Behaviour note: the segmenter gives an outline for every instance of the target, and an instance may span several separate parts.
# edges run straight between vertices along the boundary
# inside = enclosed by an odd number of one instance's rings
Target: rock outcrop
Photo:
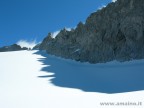
[[[0,52],[15,51],[24,50],[28,50],[28,48],[24,47],[25,48],[20,48],[22,47],[16,44],[14,44],[10,46],[5,46],[0,48]]]
[[[41,44],[37,46],[38,49],[47,51],[47,53],[66,58],[72,59],[83,62],[98,63],[103,62],[107,62],[112,60],[125,61],[133,59],[140,59],[144,58],[144,4],[144,0],[118,0],[114,3],[110,3],[104,8],[96,12],[91,14],[87,19],[85,25],[81,22],[77,25],[76,29],[69,31],[65,29],[61,30],[59,34],[54,38],[53,39],[50,32],[46,38],[45,38]]]

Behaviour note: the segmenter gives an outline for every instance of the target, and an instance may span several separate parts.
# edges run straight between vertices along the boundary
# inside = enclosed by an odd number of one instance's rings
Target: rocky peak
[[[49,35],[44,39],[39,48],[40,49],[46,50],[48,53],[52,54],[66,58],[68,58],[76,60],[83,62],[89,62],[94,63],[105,62],[113,60],[124,61],[134,59],[139,59],[144,58],[144,10],[144,0],[118,0],[114,3],[110,3],[104,8],[93,13],[86,19],[86,23],[84,25],[81,21],[77,26],[76,29],[72,30],[73,31],[68,31],[65,29],[61,30],[60,32],[55,39],[51,39]]]

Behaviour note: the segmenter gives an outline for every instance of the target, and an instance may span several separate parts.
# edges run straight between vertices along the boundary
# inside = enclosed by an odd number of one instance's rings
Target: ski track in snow
[[[49,72],[42,71],[42,68],[48,66],[39,61],[39,59],[44,59],[44,57],[33,53],[37,52],[35,51],[17,51],[15,52],[4,52],[0,53],[0,108],[106,108],[111,106],[101,106],[100,107],[100,102],[144,102],[144,91],[129,92],[125,93],[110,94],[94,92],[85,92],[79,89],[68,88],[55,86],[51,81],[52,77],[42,78],[37,77],[40,76],[53,75],[53,73]],[[137,61],[136,64],[131,62],[129,63],[127,62],[123,64],[121,64],[121,66],[125,66],[130,64],[133,66],[142,66],[139,68],[143,69],[144,65],[143,66],[144,61],[143,60],[141,61]],[[104,66],[106,68],[106,69],[110,67],[114,64],[119,67],[119,63],[112,62]],[[140,106],[136,107],[132,106],[127,106],[130,108],[143,108],[144,106]],[[76,64],[72,62],[68,62],[72,65],[77,65],[77,64]],[[102,64],[97,64],[98,68],[99,67],[103,66]],[[85,66],[89,66],[91,64],[86,63]],[[124,108],[126,107],[120,106],[120,108]],[[116,108],[116,106],[111,107],[112,108]],[[79,63],[78,64],[78,66],[80,66]]]

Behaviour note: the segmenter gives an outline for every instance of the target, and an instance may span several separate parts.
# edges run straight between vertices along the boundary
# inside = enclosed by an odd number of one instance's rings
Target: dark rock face
[[[35,50],[39,50],[39,48],[40,44],[38,44],[31,49]]]
[[[103,9],[91,14],[87,19],[85,24],[81,23],[81,22],[78,24],[76,29],[69,31],[65,29],[61,30],[59,34],[54,38],[51,37],[51,33],[50,33],[37,48],[41,50],[45,50],[50,54],[66,58],[68,58],[83,62],[97,63],[102,62],[107,62],[112,60],[125,61],[133,59],[139,59],[144,58],[144,4],[144,0],[119,0],[114,3],[110,3],[107,7],[103,8]]]
[[[29,49],[25,47],[23,48],[22,48],[18,45],[16,44],[14,44],[10,46],[5,46],[0,48],[0,52],[15,51],[23,50],[27,50]]]

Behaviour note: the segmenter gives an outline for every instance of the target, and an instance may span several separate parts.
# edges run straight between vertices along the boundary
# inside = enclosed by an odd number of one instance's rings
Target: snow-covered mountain
[[[66,30],[66,28],[54,34],[50,33],[48,35],[42,42],[36,45],[33,49],[39,49],[37,50],[29,50],[35,45],[35,41],[28,45],[26,41],[20,41],[16,44],[0,48],[0,108],[108,108],[106,107],[114,108],[118,107],[123,108],[127,107],[132,108],[144,108],[143,102],[144,102],[144,37],[144,0],[113,0],[113,2],[100,10],[91,14],[87,19],[85,24],[80,22],[75,29]]]
[[[115,61],[104,64],[94,64],[94,65],[87,63],[81,63],[70,60],[63,59],[53,56],[48,55],[44,52],[32,51],[16,51],[14,52],[1,52],[0,55],[0,108],[108,108],[106,107],[117,108],[115,107],[126,108],[122,105],[118,106],[117,102],[129,103],[141,103],[136,105],[126,105],[130,108],[143,108],[144,106],[141,105],[144,99],[144,84],[143,86],[144,80],[144,72],[143,74],[144,66],[144,60],[133,61],[129,62],[120,63]],[[102,103],[106,103],[110,102],[116,104],[109,106]],[[117,93],[115,94],[105,94],[107,93]],[[126,93],[119,93],[124,92]]]

